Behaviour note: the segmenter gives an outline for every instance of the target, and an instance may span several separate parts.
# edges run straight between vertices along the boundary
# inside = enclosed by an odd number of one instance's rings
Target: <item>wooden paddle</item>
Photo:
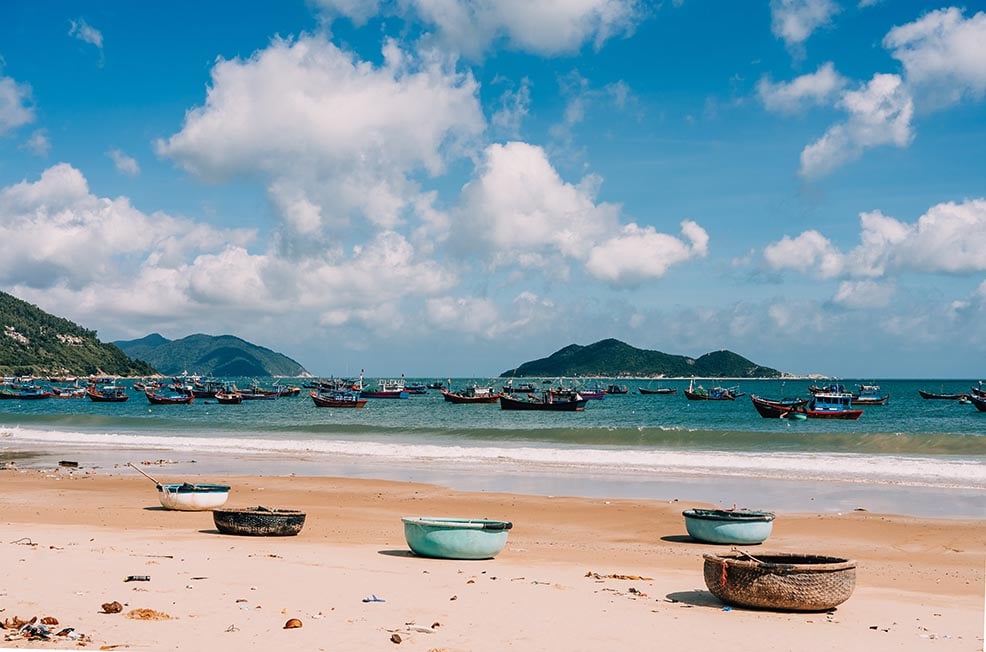
[[[155,483],[159,488],[162,484],[137,466],[132,463],[133,462],[128,462],[128,465]]]

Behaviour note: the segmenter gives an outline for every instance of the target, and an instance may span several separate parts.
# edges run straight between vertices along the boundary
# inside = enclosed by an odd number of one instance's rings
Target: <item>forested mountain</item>
[[[0,291],[0,375],[74,375],[107,374],[125,376],[142,376],[156,373],[154,368],[145,362],[131,359],[115,345],[100,342],[95,331],[88,330],[66,319],[52,315],[31,304]]]
[[[639,349],[615,339],[606,339],[587,346],[570,345],[545,358],[523,363],[516,368],[502,372],[501,377],[522,376],[590,376],[613,377],[624,376],[713,377],[770,378],[782,376],[780,371],[758,365],[739,355],[725,350],[708,353],[696,359],[649,350]]]
[[[292,359],[266,348],[255,345],[232,335],[213,336],[201,334],[192,335],[176,340],[169,340],[156,333],[140,339],[114,342],[118,347],[129,355],[148,361],[163,374],[174,375],[184,373],[215,377],[304,376],[310,375],[301,365]]]

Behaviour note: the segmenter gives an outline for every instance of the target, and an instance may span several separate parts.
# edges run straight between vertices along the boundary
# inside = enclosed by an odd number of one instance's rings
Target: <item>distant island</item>
[[[24,376],[29,375],[52,376],[105,374],[123,376],[143,376],[156,374],[156,370],[145,361],[132,359],[117,347],[99,340],[95,331],[88,330],[66,319],[49,314],[32,304],[0,291],[0,375]]]
[[[777,370],[761,366],[735,353],[725,350],[707,353],[696,359],[684,356],[636,348],[616,339],[610,338],[585,346],[573,344],[565,347],[545,358],[527,362],[500,374],[501,378],[516,377],[577,376],[620,377],[683,377],[776,378],[785,375]]]
[[[222,377],[311,376],[298,362],[286,356],[231,335],[212,336],[203,334],[196,334],[170,341],[159,334],[155,333],[136,340],[113,342],[127,355],[145,360],[165,375],[177,375],[185,372],[196,375]]]

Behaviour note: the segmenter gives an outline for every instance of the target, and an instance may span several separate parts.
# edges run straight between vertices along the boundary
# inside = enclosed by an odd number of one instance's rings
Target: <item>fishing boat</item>
[[[240,390],[234,385],[233,387],[234,391],[240,394],[243,400],[275,400],[281,396],[280,391],[265,389],[256,384],[252,384],[249,388]]]
[[[852,394],[848,392],[821,392],[814,394],[805,409],[806,418],[842,419],[847,420],[857,420],[863,414],[863,410],[852,409]]]
[[[970,394],[964,393],[934,393],[923,390],[918,390],[919,395],[924,399],[931,400],[960,400],[964,398],[968,398]]]
[[[559,385],[560,386],[549,388],[547,391],[552,394],[554,400],[571,400],[577,395],[586,400],[603,400],[606,396],[606,391],[599,386],[578,388]]]
[[[406,391],[410,394],[414,394],[419,395],[427,394],[428,386],[423,383],[408,383],[405,387]]]
[[[214,395],[218,404],[242,404],[243,400],[243,396],[239,392],[226,389],[218,391]]]
[[[807,416],[805,408],[809,401],[806,399],[772,399],[760,397],[756,395],[750,395],[751,400],[758,413],[764,418],[797,418],[795,415]]]
[[[775,513],[742,509],[688,509],[683,512],[687,532],[693,539],[709,543],[743,545],[758,544],[767,539],[771,532]]]
[[[552,393],[546,391],[540,396],[528,394],[524,397],[520,397],[503,394],[499,398],[501,410],[554,411],[584,411],[587,400],[577,394],[571,398],[555,398]]]
[[[192,403],[195,397],[191,392],[173,392],[166,394],[159,394],[149,390],[145,390],[145,396],[152,405],[187,405]]]
[[[527,382],[521,383],[515,386],[513,384],[513,379],[509,379],[502,387],[502,392],[506,394],[525,394],[539,391],[533,382]]]
[[[977,410],[982,412],[986,412],[986,397],[983,397],[975,395],[969,395],[969,400],[977,409]]]
[[[644,387],[638,387],[638,392],[643,395],[673,395],[677,393],[677,388],[663,387],[652,388]]]
[[[415,554],[433,558],[471,560],[488,559],[495,557],[505,545],[512,522],[481,519],[417,517],[402,517],[407,545]]]
[[[404,378],[397,380],[379,380],[376,390],[362,390],[361,394],[364,398],[387,399],[406,399],[410,396],[406,388]]]
[[[316,407],[341,408],[364,408],[368,400],[361,397],[359,392],[351,391],[328,391],[326,392],[311,392],[310,395]]]
[[[0,399],[13,400],[36,400],[47,399],[51,397],[52,393],[38,386],[16,386],[11,389],[0,389]]]
[[[226,503],[230,490],[230,486],[210,483],[164,483],[160,482],[131,462],[126,464],[156,484],[160,504],[166,509],[184,511],[201,511],[210,510],[221,507]]]
[[[117,385],[98,385],[94,384],[86,387],[86,394],[92,402],[124,402],[128,400],[129,396],[125,387]]]
[[[51,387],[50,390],[53,398],[84,398],[86,395],[86,387]]]
[[[861,405],[865,406],[884,405],[889,401],[890,393],[882,394],[880,385],[858,385],[859,391],[852,396],[852,405]]]
[[[427,389],[441,390],[445,388],[445,383],[441,381],[434,381],[426,385]]]
[[[606,389],[606,394],[629,394],[629,389],[627,385],[609,384]]]
[[[688,400],[735,400],[737,394],[733,393],[733,388],[726,388],[719,386],[715,386],[709,389],[704,388],[702,385],[694,386],[694,379],[691,379],[688,388],[684,390],[685,395]]]
[[[219,533],[246,536],[295,536],[302,530],[307,514],[303,511],[287,509],[273,509],[261,506],[248,508],[226,509],[213,509],[213,521]]]
[[[472,385],[464,389],[454,392],[442,389],[442,393],[445,401],[455,404],[490,404],[497,403],[502,394],[494,391],[492,387],[481,387],[477,385]]]

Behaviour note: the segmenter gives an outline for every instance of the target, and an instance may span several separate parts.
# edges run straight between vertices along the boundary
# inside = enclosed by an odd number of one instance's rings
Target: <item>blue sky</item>
[[[782,371],[863,377],[982,377],[986,355],[986,65],[986,13],[981,6],[913,1],[766,0],[745,2],[604,0],[312,0],[307,2],[243,3],[11,2],[0,6],[0,289],[98,331],[103,340],[230,333],[285,353],[316,374],[493,375],[568,345],[614,337],[638,347],[694,356],[725,348]]]

